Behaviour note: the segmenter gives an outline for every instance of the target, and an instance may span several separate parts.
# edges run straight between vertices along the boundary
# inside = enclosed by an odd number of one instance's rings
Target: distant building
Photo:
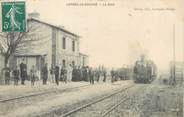
[[[79,40],[80,36],[69,31],[60,26],[58,26],[39,20],[38,15],[38,14],[33,14],[33,15],[29,16],[32,19],[28,19],[28,26],[30,25],[34,25],[38,26],[37,32],[35,32],[35,35],[42,35],[43,39],[41,39],[41,41],[39,45],[34,47],[34,48],[25,53],[17,54],[14,57],[15,62],[19,67],[19,63],[20,65],[22,59],[24,58],[27,64],[29,70],[32,65],[34,64],[39,72],[39,74],[43,64],[43,63],[47,63],[50,70],[51,65],[67,66],[71,64],[71,65],[76,66],[88,66],[88,56],[80,53],[79,50],[80,43]],[[36,18],[32,18],[35,16],[36,16]],[[33,37],[29,37],[27,38],[31,38]]]

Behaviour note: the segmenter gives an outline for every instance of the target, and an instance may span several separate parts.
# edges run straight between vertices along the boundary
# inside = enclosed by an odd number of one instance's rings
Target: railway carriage
[[[130,68],[120,68],[118,71],[118,76],[120,79],[121,80],[127,80],[131,79],[132,69]]]

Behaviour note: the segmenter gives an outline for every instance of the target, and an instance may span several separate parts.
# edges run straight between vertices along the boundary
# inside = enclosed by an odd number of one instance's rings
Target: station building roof
[[[53,27],[62,31],[78,38],[80,37],[80,36],[70,31],[65,29],[60,26],[55,25],[41,20],[39,19],[33,18],[29,18],[28,21],[35,21],[39,23],[42,23],[49,26]]]

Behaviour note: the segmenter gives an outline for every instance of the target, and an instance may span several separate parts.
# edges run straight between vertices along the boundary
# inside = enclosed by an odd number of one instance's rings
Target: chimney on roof
[[[39,19],[40,17],[40,13],[34,12],[30,13],[29,12],[28,17],[29,19],[34,18],[35,19]]]

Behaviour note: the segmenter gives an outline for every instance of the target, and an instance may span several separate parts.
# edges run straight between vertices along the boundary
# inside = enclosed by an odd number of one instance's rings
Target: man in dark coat
[[[77,81],[82,81],[82,72],[80,66],[77,68],[77,75],[76,78],[77,76]]]
[[[25,85],[25,81],[27,78],[27,66],[24,62],[24,58],[21,64],[20,65],[21,80],[21,84],[24,85]]]
[[[5,85],[10,85],[10,72],[11,72],[9,67],[7,67],[3,70],[5,70]]]
[[[13,71],[14,83],[14,85],[18,85],[19,75],[19,70],[17,66],[16,67]]]
[[[72,71],[72,81],[77,81],[78,79],[78,71],[76,67],[75,65]]]
[[[67,82],[67,70],[65,66],[63,68],[63,80],[66,84]]]
[[[91,67],[89,70],[89,72],[90,84],[94,84],[94,72]]]
[[[42,69],[42,73],[43,85],[46,85],[48,77],[48,72],[47,63],[45,63],[44,67]]]
[[[56,65],[55,68],[55,81],[58,86],[59,84],[59,66]]]
[[[98,83],[100,80],[100,71],[97,69],[95,72],[95,76]]]
[[[103,71],[103,75],[104,77],[103,82],[106,82],[106,74],[107,74],[106,70]]]
[[[65,73],[64,67],[65,66],[61,67],[60,74],[60,81],[64,81],[64,77]]]
[[[52,63],[51,65],[50,72],[51,78],[51,82],[54,83],[55,71],[54,65]]]
[[[82,79],[82,81],[85,81],[85,76],[84,72],[85,68],[83,66],[81,69]]]

